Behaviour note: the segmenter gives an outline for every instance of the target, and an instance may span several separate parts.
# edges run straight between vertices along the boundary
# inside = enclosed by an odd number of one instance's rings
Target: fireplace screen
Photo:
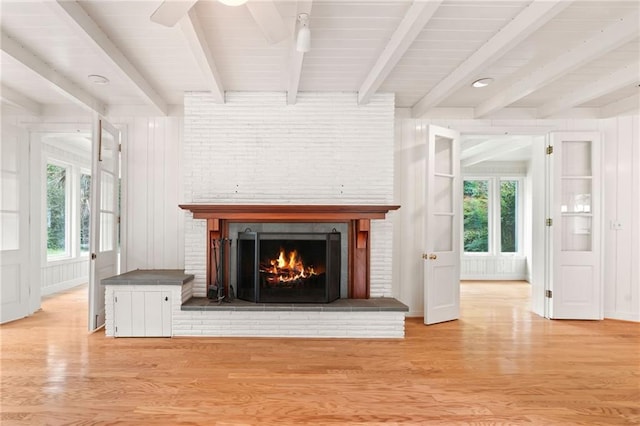
[[[290,233],[242,232],[238,234],[238,267],[237,294],[238,298],[249,301],[263,303],[328,303],[340,297],[340,232],[322,233]]]

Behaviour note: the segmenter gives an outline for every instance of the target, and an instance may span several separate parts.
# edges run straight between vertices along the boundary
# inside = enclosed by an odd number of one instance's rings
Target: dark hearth
[[[261,303],[328,303],[339,298],[340,294],[340,233],[289,233],[243,232],[238,234],[238,266],[237,295],[240,299]]]

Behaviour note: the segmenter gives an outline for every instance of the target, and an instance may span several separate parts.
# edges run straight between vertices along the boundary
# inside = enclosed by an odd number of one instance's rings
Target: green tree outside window
[[[47,255],[52,256],[63,254],[67,252],[66,229],[66,204],[67,200],[66,193],[66,178],[67,172],[66,168],[52,164],[47,164]]]

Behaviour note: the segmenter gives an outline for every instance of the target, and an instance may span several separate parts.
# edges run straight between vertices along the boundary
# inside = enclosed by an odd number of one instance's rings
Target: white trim
[[[47,296],[66,290],[88,283],[88,276],[82,276],[84,277],[79,277],[71,280],[60,282],[50,286],[43,287],[41,290],[41,297]]]

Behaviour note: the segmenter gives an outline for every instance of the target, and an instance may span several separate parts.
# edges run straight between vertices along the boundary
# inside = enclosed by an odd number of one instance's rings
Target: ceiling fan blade
[[[164,0],[150,17],[151,21],[168,27],[172,27],[176,25],[179,20],[186,14],[197,1],[198,0],[182,0],[178,1],[174,0]]]
[[[277,43],[289,37],[289,33],[286,28],[286,25],[273,0],[264,0],[262,1],[249,1],[246,5],[253,18],[263,33],[267,41],[271,44]]]

